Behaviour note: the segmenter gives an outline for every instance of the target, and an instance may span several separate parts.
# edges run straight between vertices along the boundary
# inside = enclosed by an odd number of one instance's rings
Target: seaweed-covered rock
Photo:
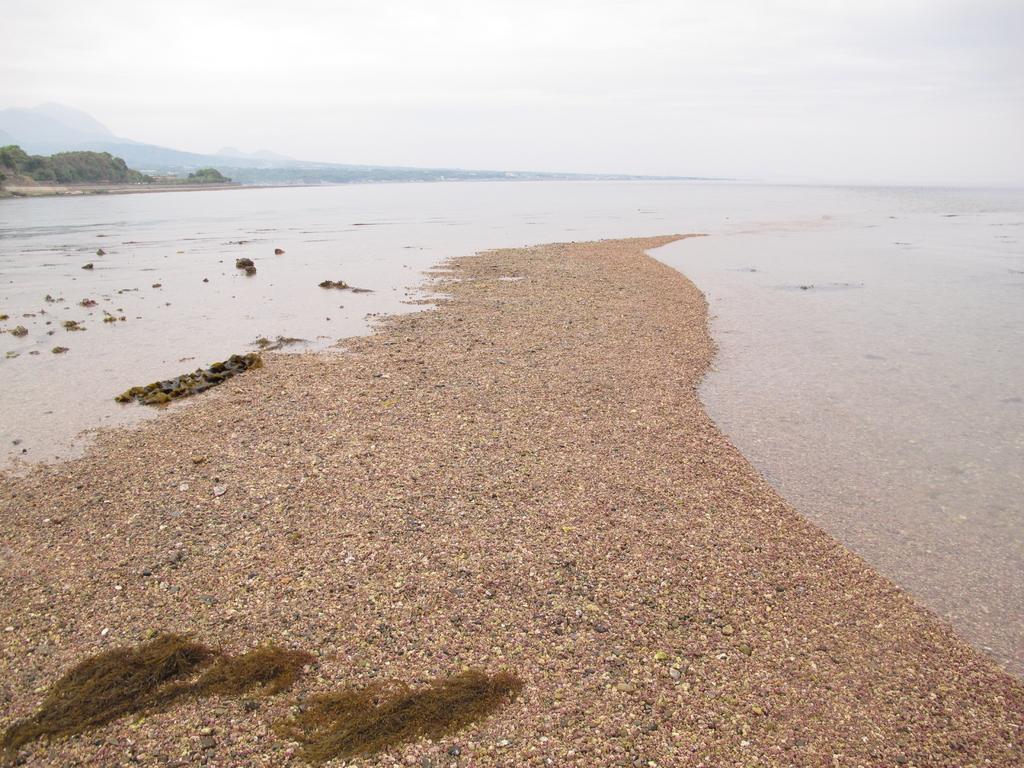
[[[70,320],[62,322],[62,326],[68,331],[82,331],[86,330],[78,321]]]
[[[250,259],[245,257],[236,259],[235,266],[239,269],[245,269],[249,267],[254,267],[254,262]]]
[[[106,252],[101,248],[99,248],[96,252],[97,257],[98,256],[102,256],[106,255]]]
[[[51,351],[54,354],[62,354],[68,352],[69,348],[62,346],[54,346]]]
[[[116,401],[124,403],[134,400],[146,405],[158,405],[166,403],[173,399],[190,396],[207,390],[248,369],[261,367],[262,363],[259,354],[254,353],[243,355],[233,355],[226,361],[213,363],[208,369],[198,369],[194,372],[181,375],[171,379],[155,382],[145,386],[132,387],[116,397]]]
[[[81,269],[86,270],[92,270],[94,269],[94,265],[91,261],[82,266]]]
[[[19,325],[10,331],[11,335],[17,337],[23,337],[28,335],[28,329],[21,325]]]

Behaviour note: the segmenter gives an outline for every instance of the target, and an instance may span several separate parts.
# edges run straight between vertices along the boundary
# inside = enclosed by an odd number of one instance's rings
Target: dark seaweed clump
[[[259,337],[252,343],[262,350],[272,351],[281,349],[286,346],[297,344],[306,343],[305,339],[290,337],[279,336],[274,340],[264,337]]]
[[[258,353],[242,355],[233,355],[226,361],[213,363],[208,369],[198,369],[192,373],[184,374],[171,379],[155,382],[145,386],[132,387],[116,397],[115,401],[124,403],[134,400],[147,405],[159,405],[177,398],[193,395],[207,390],[246,370],[259,367],[263,364]]]
[[[490,715],[517,695],[522,686],[521,680],[507,672],[489,676],[480,671],[472,670],[434,682],[425,689],[414,691],[402,683],[383,683],[316,696],[306,703],[302,712],[293,719],[278,723],[275,729],[280,736],[302,743],[302,758],[316,764],[335,758],[346,759],[375,752],[424,737],[436,740]]]
[[[319,287],[326,289],[350,290],[354,293],[364,293],[373,292],[369,289],[359,288],[348,285],[345,281],[341,280],[334,281],[330,280],[325,280],[319,283]]]
[[[31,717],[13,724],[0,740],[5,759],[12,759],[21,747],[43,736],[52,737],[77,734],[108,723],[128,714],[164,711],[181,699],[213,696],[239,696],[256,689],[259,694],[269,696],[290,689],[306,665],[314,660],[310,654],[269,645],[237,656],[225,655],[179,635],[163,634],[134,648],[117,648],[86,659],[61,678],[50,688],[39,711]],[[203,673],[192,682],[188,679],[204,668]]]
[[[191,675],[213,657],[212,650],[178,635],[167,634],[134,648],[116,648],[88,658],[59,679],[49,690],[39,710],[35,715],[12,725],[0,740],[5,756],[10,757],[22,746],[42,736],[60,736],[76,734],[108,723],[126,714],[156,707],[163,703],[161,692],[166,683]]]

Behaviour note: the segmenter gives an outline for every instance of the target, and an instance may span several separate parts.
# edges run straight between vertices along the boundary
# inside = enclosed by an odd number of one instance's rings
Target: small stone
[[[730,635],[734,634],[735,630],[731,624],[726,624],[722,629],[722,634],[729,636]]]
[[[621,682],[616,685],[616,689],[621,692],[626,693],[633,693],[637,691],[636,686],[630,683]]]
[[[223,485],[216,485],[213,489],[213,494],[217,497],[223,496],[227,492],[227,487]]]
[[[179,491],[185,492],[184,491],[189,491],[189,484],[185,482],[182,482],[179,486]]]
[[[203,750],[209,750],[213,749],[216,745],[216,741],[212,735],[202,735],[200,738],[200,744]]]
[[[461,749],[458,745],[454,745],[447,750],[449,755],[453,756],[457,756],[461,755]]]

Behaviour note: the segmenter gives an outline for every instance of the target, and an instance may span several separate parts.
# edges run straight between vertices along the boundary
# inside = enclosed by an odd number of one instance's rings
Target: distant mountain
[[[85,113],[55,104],[46,104],[30,109],[10,109],[0,110],[0,131],[14,139],[4,143],[17,143],[30,152],[44,154],[80,148],[80,144],[97,141],[118,141],[111,131]]]
[[[483,180],[500,179],[615,179],[668,178],[614,175],[543,173],[356,165],[301,161],[266,150],[248,153],[227,146],[214,155],[187,152],[119,137],[87,113],[63,105],[48,103],[30,109],[14,108],[0,110],[0,145],[17,144],[30,154],[47,155],[70,151],[106,152],[125,161],[129,167],[146,173],[183,175],[201,168],[230,169],[228,174],[241,183],[256,184],[301,184],[394,181]]]
[[[80,134],[113,139],[117,137],[104,125],[87,113],[67,106],[55,103],[44,103],[29,111],[41,116],[47,117]]]
[[[247,153],[233,147],[225,147],[217,152],[217,156],[221,156],[233,158],[242,158],[252,160],[266,160],[291,163],[297,162],[293,158],[274,152],[266,150],[261,150],[251,153]]]

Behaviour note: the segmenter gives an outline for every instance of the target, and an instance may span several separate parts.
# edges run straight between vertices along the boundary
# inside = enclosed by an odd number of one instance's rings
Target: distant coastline
[[[172,192],[179,192],[205,190],[220,190],[256,187],[235,182],[219,183],[177,183],[142,182],[138,183],[51,184],[11,185],[0,188],[0,199],[13,199],[31,197],[70,196]]]

